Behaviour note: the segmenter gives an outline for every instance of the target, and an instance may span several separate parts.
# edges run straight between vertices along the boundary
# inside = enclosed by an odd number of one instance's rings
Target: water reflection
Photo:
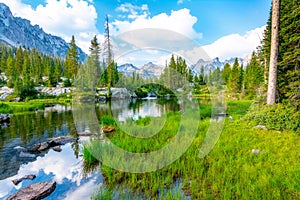
[[[18,156],[19,152],[15,147],[19,146],[24,147],[28,147],[34,144],[39,143],[45,141],[49,138],[64,135],[74,135],[76,130],[73,122],[72,111],[67,111],[65,112],[48,112],[46,116],[43,112],[20,115],[11,115],[11,122],[9,127],[0,130],[0,163],[1,161],[0,170],[0,180],[16,174],[18,170],[20,165],[29,161]],[[74,151],[78,156],[78,148],[74,144]]]
[[[12,115],[10,126],[6,128],[0,129],[0,199],[4,198],[24,187],[35,182],[46,181],[57,181],[57,187],[54,193],[46,199],[88,199],[95,189],[99,188],[99,184],[103,183],[103,177],[99,171],[98,162],[93,166],[85,166],[81,156],[82,152],[82,141],[87,139],[83,138],[73,143],[62,146],[62,152],[59,153],[52,150],[39,154],[36,158],[28,159],[18,157],[20,151],[15,148],[19,146],[27,148],[32,145],[46,141],[50,138],[65,135],[77,137],[77,132],[83,131],[88,129],[92,132],[99,133],[100,129],[99,121],[103,115],[107,115],[114,116],[118,121],[123,122],[127,119],[135,119],[148,116],[153,117],[161,117],[168,111],[178,111],[181,109],[177,100],[140,100],[134,99],[130,100],[113,101],[106,104],[89,105],[74,109],[70,106],[62,106],[56,105],[45,110],[30,114]],[[11,180],[28,174],[34,174],[38,177],[32,181],[25,181],[16,186],[12,184]]]
[[[143,118],[147,116],[154,117],[158,117],[169,111],[180,111],[180,106],[178,103],[177,99],[168,99],[170,100],[164,99],[121,99],[123,100],[113,101],[107,104],[98,104],[96,105],[100,115],[109,115],[113,116],[120,122],[124,122],[128,119],[132,119],[137,120],[139,116]]]

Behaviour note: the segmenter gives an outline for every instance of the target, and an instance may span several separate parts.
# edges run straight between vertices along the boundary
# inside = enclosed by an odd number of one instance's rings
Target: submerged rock
[[[71,137],[63,136],[59,136],[61,137],[57,137],[52,139],[47,143],[52,147],[57,146],[64,145],[71,142],[73,142],[77,139]]]
[[[55,190],[56,186],[56,182],[37,182],[39,183],[35,183],[28,186],[14,194],[8,197],[7,200],[39,200],[44,198],[48,196]]]
[[[91,136],[95,134],[91,132],[92,131],[86,130],[85,131],[77,133],[78,136]]]
[[[32,180],[36,178],[36,176],[34,175],[26,175],[21,178],[12,180],[12,183],[13,181],[14,185],[17,185],[21,182],[26,179],[28,180]]]
[[[39,149],[38,147],[38,151],[44,151],[48,149],[49,148],[51,147],[49,146],[48,142],[43,142],[42,144],[41,142]]]
[[[39,152],[39,149],[41,145],[41,143],[37,143],[39,144],[35,144],[31,146],[26,150],[29,152],[33,152],[31,153],[38,152]]]
[[[57,152],[61,152],[62,150],[63,149],[59,146],[55,146],[57,147],[53,147],[53,150]]]

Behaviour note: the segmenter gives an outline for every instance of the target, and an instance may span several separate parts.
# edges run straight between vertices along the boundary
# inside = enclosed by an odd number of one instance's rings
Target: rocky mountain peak
[[[21,46],[31,49],[35,48],[39,51],[47,55],[56,56],[63,58],[65,58],[69,45],[66,41],[59,37],[44,32],[42,28],[37,25],[31,25],[31,22],[29,20],[18,17],[14,17],[11,12],[8,6],[0,2],[0,43],[4,43],[10,46],[16,47]],[[77,49],[79,53],[80,61],[83,62],[87,56],[79,47]]]

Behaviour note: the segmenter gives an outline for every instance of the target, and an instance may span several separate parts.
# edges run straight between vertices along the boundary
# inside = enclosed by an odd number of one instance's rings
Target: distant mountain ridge
[[[165,66],[156,65],[151,62],[148,63],[139,67],[137,67],[132,64],[128,63],[118,66],[118,71],[126,76],[132,76],[134,72],[135,73],[144,78],[158,78],[163,71],[165,67]],[[204,73],[206,74],[210,72],[208,71],[213,71],[218,68],[222,70],[225,64],[228,63],[232,66],[235,60],[235,58],[231,58],[227,60],[223,61],[220,61],[218,57],[208,61],[201,59],[200,58],[196,64],[190,66],[190,68],[193,72],[195,74],[200,74],[201,68],[203,65],[204,69]],[[251,55],[249,56],[244,57],[246,58],[238,58],[238,61],[241,66],[242,64],[244,68],[250,63]]]
[[[165,66],[163,66],[157,65],[151,62],[139,67],[134,66],[133,64],[129,64],[129,63],[118,66],[118,71],[126,76],[132,76],[133,74],[134,73],[144,78],[158,78],[162,72]]]
[[[8,6],[0,2],[0,43],[4,43],[10,46],[19,47],[17,46],[22,46],[29,49],[36,48],[42,53],[53,56],[57,56],[63,58],[65,58],[69,45],[66,41],[61,38],[60,37],[45,33],[42,28],[37,25],[32,26],[29,20],[18,17],[14,17],[11,12]],[[80,61],[82,62],[86,59],[87,55],[78,47],[77,47],[79,54]]]
[[[227,63],[231,65],[232,66],[235,60],[235,58],[231,58],[227,60],[223,61],[219,61],[221,60],[217,57],[213,59],[206,61],[202,59],[199,59],[198,62],[190,67],[193,71],[194,73],[199,74],[200,74],[201,68],[203,65],[204,69],[204,73],[206,74],[210,72],[208,71],[213,71],[217,69],[218,68],[222,70],[225,64]],[[245,68],[250,62],[251,58],[251,55],[248,55],[244,58],[237,58],[240,65],[241,65]]]

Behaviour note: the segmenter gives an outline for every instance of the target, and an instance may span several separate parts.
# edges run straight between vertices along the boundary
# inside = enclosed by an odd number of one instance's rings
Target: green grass
[[[115,170],[102,164],[101,171],[105,179],[105,185],[110,195],[114,191],[126,191],[132,198],[141,195],[147,198],[158,199],[183,199],[184,195],[189,196],[193,199],[300,199],[300,165],[299,161],[300,149],[299,151],[300,142],[299,135],[293,132],[285,131],[282,133],[270,130],[271,131],[252,129],[254,122],[238,119],[244,115],[252,103],[251,101],[229,101],[227,113],[234,117],[233,121],[226,119],[221,136],[213,149],[207,156],[202,159],[199,158],[199,151],[208,128],[210,122],[208,118],[199,121],[199,126],[196,136],[192,144],[184,154],[177,160],[168,166],[153,172],[141,173],[132,173]],[[167,120],[162,130],[156,135],[147,139],[135,138],[125,133],[118,128],[115,133],[109,136],[110,141],[121,148],[134,152],[149,152],[160,148],[166,145],[171,138],[176,134],[180,121],[180,112],[168,113]],[[101,147],[95,140],[90,143],[84,145],[85,152],[101,151]],[[172,192],[170,189],[177,180],[183,183],[180,189],[184,192]],[[260,149],[260,154],[253,154],[251,149]],[[94,159],[88,158],[87,162]]]
[[[67,104],[71,102],[71,99],[63,98],[58,98],[54,99],[39,99],[31,100],[27,102],[0,102],[0,113],[13,114],[21,114],[33,112],[37,109],[40,110],[44,110],[45,106],[55,104]]]
[[[0,105],[0,113],[14,114],[18,113],[18,114],[30,112],[34,112],[35,110],[36,109],[43,110],[45,106],[45,104],[43,103],[23,102],[7,102],[5,103],[1,102]]]

